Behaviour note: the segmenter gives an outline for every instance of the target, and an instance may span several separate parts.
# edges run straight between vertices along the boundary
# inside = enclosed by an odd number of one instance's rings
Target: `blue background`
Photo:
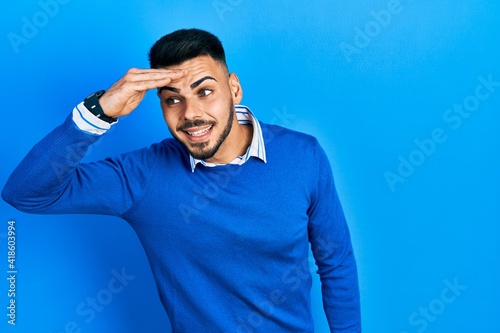
[[[44,0],[11,3],[0,12],[2,60],[0,186],[33,145],[65,118],[77,103],[91,92],[107,88],[131,67],[147,67],[147,50],[161,36],[181,27],[199,27],[217,34],[225,45],[230,70],[239,75],[244,91],[244,101],[261,120],[316,135],[329,155],[352,235],[359,268],[364,331],[388,333],[439,332],[500,332],[498,300],[500,196],[499,176],[500,75],[499,60],[500,2],[464,0],[305,1],[283,2],[236,0],[206,1],[112,1]],[[17,326],[7,325],[8,283],[3,277],[0,284],[0,332],[168,332],[168,321],[159,301],[147,259],[132,229],[120,219],[98,216],[41,216],[21,213],[0,202],[0,276],[7,276],[7,220],[15,218],[17,230]],[[149,145],[169,135],[154,93],[149,93],[135,112],[119,122],[85,157],[90,161]],[[319,284],[316,278],[312,293],[317,332],[328,331],[321,306]],[[130,276],[121,292],[112,294],[108,289],[117,271]],[[78,307],[88,310],[87,299],[99,297],[107,303],[92,315],[77,312]],[[454,105],[465,104],[463,115],[454,112]],[[495,82],[485,86],[483,80]]]

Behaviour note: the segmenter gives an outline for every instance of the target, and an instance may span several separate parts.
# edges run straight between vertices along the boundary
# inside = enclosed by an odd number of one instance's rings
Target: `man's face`
[[[235,74],[228,75],[226,68],[218,62],[207,56],[200,56],[175,66],[168,67],[167,69],[188,69],[188,74],[178,81],[174,81],[166,87],[160,88],[159,95],[164,118],[172,135],[186,147],[193,157],[209,161],[212,158],[217,159],[217,154],[220,150],[229,149],[232,144],[227,142],[234,124],[236,123],[234,105],[241,101],[241,88]]]

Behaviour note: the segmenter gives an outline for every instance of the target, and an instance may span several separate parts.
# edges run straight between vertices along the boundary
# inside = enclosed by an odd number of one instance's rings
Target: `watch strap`
[[[106,92],[104,90],[100,90],[98,91],[93,93],[86,98],[85,98],[84,102],[84,106],[93,114],[100,119],[104,121],[109,123],[113,123],[117,121],[117,118],[110,117],[105,114],[99,102],[99,98]]]

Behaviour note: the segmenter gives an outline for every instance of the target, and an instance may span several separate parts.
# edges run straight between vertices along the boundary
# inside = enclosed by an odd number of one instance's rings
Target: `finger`
[[[175,78],[177,77],[181,77],[187,74],[188,69],[177,69],[173,70],[160,68],[161,69],[145,69],[131,68],[125,76],[129,76],[132,78],[138,78],[142,80],[146,77],[164,77],[171,76]]]
[[[152,89],[163,87],[168,85],[172,82],[177,80],[183,76],[175,77],[169,76],[167,77],[153,78],[149,77],[145,80],[138,81],[134,81],[129,83],[129,87],[134,90],[139,91],[146,91]]]
[[[140,90],[144,90],[151,89],[167,85],[173,81],[177,81],[184,77],[187,73],[187,70],[181,70],[177,71],[149,72],[133,73],[128,74],[124,79],[124,83],[135,89]]]
[[[182,67],[180,68],[171,69],[167,68],[141,68],[133,67],[135,68],[130,68],[129,71],[140,73],[143,72],[175,72],[187,70],[187,69]]]

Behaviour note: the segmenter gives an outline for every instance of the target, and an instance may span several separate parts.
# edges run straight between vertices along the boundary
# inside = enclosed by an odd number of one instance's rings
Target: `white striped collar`
[[[240,124],[248,124],[253,125],[253,135],[251,143],[247,150],[246,155],[237,157],[232,161],[227,164],[232,164],[241,165],[247,161],[251,156],[256,157],[260,159],[266,163],[266,155],[263,136],[261,127],[258,121],[252,112],[248,107],[241,105],[236,105],[235,107],[237,119]],[[199,163],[205,166],[214,167],[221,164],[212,163],[201,160],[195,158],[191,155],[189,155],[192,172],[194,172],[196,165]]]

